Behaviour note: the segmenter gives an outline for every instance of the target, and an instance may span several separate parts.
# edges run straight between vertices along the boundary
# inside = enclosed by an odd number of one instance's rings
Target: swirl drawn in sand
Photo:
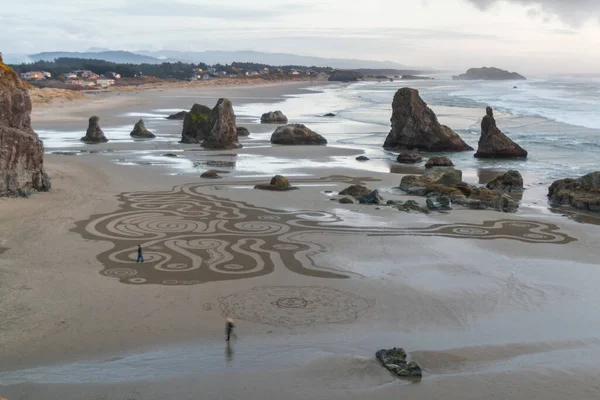
[[[534,221],[508,220],[488,221],[481,224],[459,224],[435,225],[423,228],[389,228],[345,225],[342,217],[328,212],[274,210],[202,193],[203,188],[212,185],[195,183],[175,187],[172,191],[123,193],[119,197],[121,205],[118,211],[108,214],[96,215],[85,221],[78,222],[74,230],[87,239],[110,241],[115,247],[96,256],[105,268],[100,272],[106,276],[117,278],[123,283],[133,284],[194,285],[207,282],[230,280],[268,275],[278,268],[286,268],[293,273],[322,278],[348,278],[335,266],[318,265],[314,259],[315,255],[330,250],[313,238],[320,234],[349,235],[364,235],[366,243],[369,236],[440,236],[449,238],[490,240],[499,239],[515,240],[528,243],[563,244],[576,240],[559,231],[558,226]],[[342,182],[348,184],[359,184],[373,179],[335,176],[321,179],[297,180],[293,183]],[[138,243],[144,248],[144,263],[136,263]],[[255,184],[246,181],[229,184]]]
[[[361,314],[374,305],[374,303],[356,295],[330,288],[309,286],[304,287],[284,286],[263,286],[236,293],[224,298],[219,299],[223,316],[264,324],[276,326],[282,326],[290,328],[294,326],[331,323],[350,323],[355,321]]]

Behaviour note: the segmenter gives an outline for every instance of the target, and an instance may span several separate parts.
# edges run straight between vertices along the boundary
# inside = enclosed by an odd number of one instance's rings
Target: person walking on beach
[[[141,245],[138,245],[138,255],[136,263],[141,262],[143,263],[144,262],[142,250]]]
[[[231,318],[227,318],[226,325],[226,332],[227,338],[226,336],[226,341],[229,342],[234,328],[233,320]]]

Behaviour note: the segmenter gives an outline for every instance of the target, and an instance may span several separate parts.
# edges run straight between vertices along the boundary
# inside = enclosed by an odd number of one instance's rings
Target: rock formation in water
[[[311,130],[304,125],[300,124],[289,124],[291,125],[279,126],[271,136],[271,143],[285,145],[323,145],[327,144],[327,140],[319,134]]]
[[[493,109],[490,107],[486,107],[486,116],[482,119],[481,126],[481,135],[479,141],[478,150],[475,155],[476,158],[527,158],[528,152],[522,148],[509,138],[497,127],[495,119],[493,115]]]
[[[550,186],[548,196],[552,205],[558,206],[569,205],[577,209],[582,210],[596,212],[600,212],[600,170],[586,175],[577,179],[573,179],[569,178],[556,181]]]
[[[372,190],[364,186],[360,185],[352,185],[345,189],[340,192],[339,191],[339,195],[344,196],[350,196],[358,200],[359,199],[365,195],[366,195],[372,192]]]
[[[509,193],[522,193],[524,190],[524,184],[522,175],[518,171],[514,170],[510,170],[504,174],[498,176],[488,183],[486,187],[491,190],[500,190]]]
[[[401,151],[397,158],[397,162],[404,164],[413,164],[422,162],[422,158],[421,154],[417,151]]]
[[[237,127],[237,133],[238,137],[243,136],[241,137],[246,137],[250,135],[250,133],[248,129],[244,127]]]
[[[394,348],[389,350],[381,350],[376,353],[376,357],[385,368],[399,377],[404,378],[422,378],[422,370],[416,362],[413,361],[407,362],[407,355],[404,349],[400,348]]]
[[[195,144],[200,143],[207,137],[207,127],[210,114],[212,110],[208,107],[198,104],[194,104],[189,112],[185,114],[183,125],[181,143],[191,143]]]
[[[276,111],[272,111],[265,113],[261,116],[261,123],[286,123],[289,121],[288,120],[287,116],[282,113],[283,112],[278,110]]]
[[[4,64],[0,54],[0,196],[17,194],[21,193],[25,194],[31,190],[46,191],[50,189],[50,179],[44,170],[43,162],[44,150],[43,145],[32,128],[30,115],[32,106],[28,91],[27,84],[20,80],[17,73]]]
[[[220,98],[210,114],[208,123],[205,127],[206,131],[205,139],[201,145],[202,147],[216,149],[233,149],[242,147],[238,140],[236,121],[236,117],[234,113],[232,103],[228,99]]]
[[[361,75],[360,74],[353,71],[340,70],[336,70],[329,78],[329,81],[346,82],[354,82],[358,81],[361,77]]]
[[[420,151],[437,152],[454,152],[472,150],[452,129],[439,123],[436,115],[421,98],[417,90],[409,88],[402,88],[395,94],[392,106],[393,112],[391,120],[392,128],[383,146],[387,149],[416,149]]]
[[[174,114],[168,116],[166,119],[171,120],[184,120],[186,115],[189,113],[186,111],[181,111]]]
[[[88,128],[85,136],[80,139],[83,142],[87,144],[96,144],[105,143],[109,141],[105,136],[102,130],[99,125],[99,117],[93,116],[89,118]]]
[[[452,161],[447,157],[430,157],[425,166],[426,168],[441,167],[453,167],[454,165]]]
[[[157,137],[145,127],[144,121],[141,118],[135,125],[132,132],[131,131],[130,136],[134,138],[147,139],[151,139]]]
[[[283,191],[298,190],[298,188],[291,185],[286,177],[279,175],[275,175],[271,180],[269,184],[260,184],[255,186],[255,189],[265,190],[278,191]]]
[[[472,68],[468,70],[465,74],[458,75],[453,77],[454,80],[526,80],[525,77],[515,72],[511,72],[497,68],[493,67],[483,67],[481,68]]]

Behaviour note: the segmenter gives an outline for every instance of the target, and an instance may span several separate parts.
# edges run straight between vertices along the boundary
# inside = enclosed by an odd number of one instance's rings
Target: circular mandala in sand
[[[365,311],[373,305],[367,300],[353,294],[329,288],[308,286],[306,287],[279,286],[275,287],[259,287],[233,294],[227,297],[219,299],[222,311],[224,316],[263,324],[288,327],[316,324],[331,323],[349,323],[354,321]]]

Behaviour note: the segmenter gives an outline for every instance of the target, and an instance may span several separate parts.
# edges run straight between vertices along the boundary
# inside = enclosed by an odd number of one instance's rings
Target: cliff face
[[[32,130],[30,114],[32,107],[26,84],[20,80],[17,74],[2,62],[0,57],[0,195],[9,195],[24,191],[33,190],[44,191],[50,189],[50,180],[43,169],[43,158],[44,152],[43,145],[36,133]]]

